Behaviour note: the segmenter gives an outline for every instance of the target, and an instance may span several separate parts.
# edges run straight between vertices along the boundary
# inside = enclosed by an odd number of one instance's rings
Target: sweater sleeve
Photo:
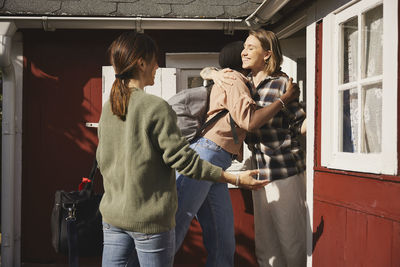
[[[189,143],[182,135],[176,123],[176,115],[167,102],[161,100],[153,106],[151,114],[151,124],[149,130],[149,134],[153,143],[161,151],[164,162],[169,166],[184,175],[196,179],[203,179],[218,182],[221,176],[222,169],[206,161],[201,159],[197,153],[189,147]]]

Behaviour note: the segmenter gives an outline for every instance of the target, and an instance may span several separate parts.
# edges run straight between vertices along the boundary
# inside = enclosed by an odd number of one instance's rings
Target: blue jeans
[[[104,244],[103,251],[102,266],[107,267],[126,267],[140,266],[159,267],[172,267],[174,258],[175,246],[175,230],[173,229],[167,232],[152,234],[147,234],[127,231],[103,222]]]
[[[230,196],[227,184],[223,183],[214,183],[206,180],[201,181],[189,178],[177,173],[178,209],[176,215],[176,226],[175,230],[176,236],[176,251],[180,248],[194,216],[196,215],[203,231],[203,241],[208,254],[206,266],[222,266],[226,267],[233,266],[235,247],[235,243],[233,213]],[[232,159],[232,155],[213,142],[207,139],[202,137],[190,145],[199,155],[203,159],[208,161],[220,167],[225,170],[231,165]]]

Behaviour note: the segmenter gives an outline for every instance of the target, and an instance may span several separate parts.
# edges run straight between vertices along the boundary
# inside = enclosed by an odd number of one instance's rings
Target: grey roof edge
[[[234,19],[245,19],[247,16],[240,16],[236,17],[232,16],[227,16],[227,17],[219,15],[220,16],[200,16],[202,15],[194,16],[175,15],[157,16],[152,16],[144,14],[140,14],[124,15],[114,13],[105,15],[91,15],[85,14],[79,15],[62,13],[58,14],[50,13],[45,13],[37,14],[30,12],[25,12],[13,13],[6,11],[0,10],[0,19],[5,16],[12,17],[44,17],[42,16],[51,17],[66,17],[64,18],[72,17],[86,17],[90,18],[93,17],[116,18],[135,18],[139,17],[144,18],[150,18],[171,19],[175,19],[173,18],[180,19],[227,19],[225,20]]]
[[[4,15],[15,16],[96,16],[112,17],[114,16],[129,17],[150,17],[173,18],[245,18],[255,10],[258,4],[250,0],[165,0],[163,1],[157,0],[62,0],[3,0],[0,6],[0,16]]]

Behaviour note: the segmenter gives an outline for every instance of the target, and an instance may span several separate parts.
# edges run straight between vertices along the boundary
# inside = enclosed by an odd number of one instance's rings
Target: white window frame
[[[189,77],[200,77],[200,73],[201,69],[178,69],[178,76],[177,80],[178,80],[177,92],[189,88],[189,86],[188,81]]]
[[[193,53],[166,53],[166,68],[177,68],[177,92],[182,90],[188,88],[187,78],[191,76],[198,76],[203,68],[210,66],[219,67],[218,59],[220,54],[217,52],[197,52]]]
[[[398,46],[398,14],[397,1],[383,0],[362,0],[346,8],[330,14],[323,19],[323,33],[322,78],[321,155],[321,165],[328,168],[353,171],[372,173],[393,175],[397,174],[397,92],[398,88],[397,84],[398,74],[397,58]],[[383,91],[382,102],[382,150],[380,153],[370,154],[338,152],[338,146],[339,134],[338,127],[338,99],[337,94],[339,67],[339,53],[340,49],[339,44],[340,24],[353,16],[361,14],[381,4],[383,3],[383,64],[382,87]],[[362,54],[359,52],[359,59]]]

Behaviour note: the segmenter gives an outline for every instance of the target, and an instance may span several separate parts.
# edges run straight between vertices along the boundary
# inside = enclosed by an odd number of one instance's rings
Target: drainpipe
[[[14,262],[14,243],[15,239],[14,210],[15,186],[15,171],[14,167],[15,155],[15,138],[16,134],[15,123],[15,74],[11,59],[12,38],[17,29],[16,25],[12,22],[0,22],[0,66],[3,76],[3,107],[2,130],[2,163],[1,220],[1,230],[2,234],[1,247],[1,266],[7,267],[10,266],[18,266],[21,264]]]

